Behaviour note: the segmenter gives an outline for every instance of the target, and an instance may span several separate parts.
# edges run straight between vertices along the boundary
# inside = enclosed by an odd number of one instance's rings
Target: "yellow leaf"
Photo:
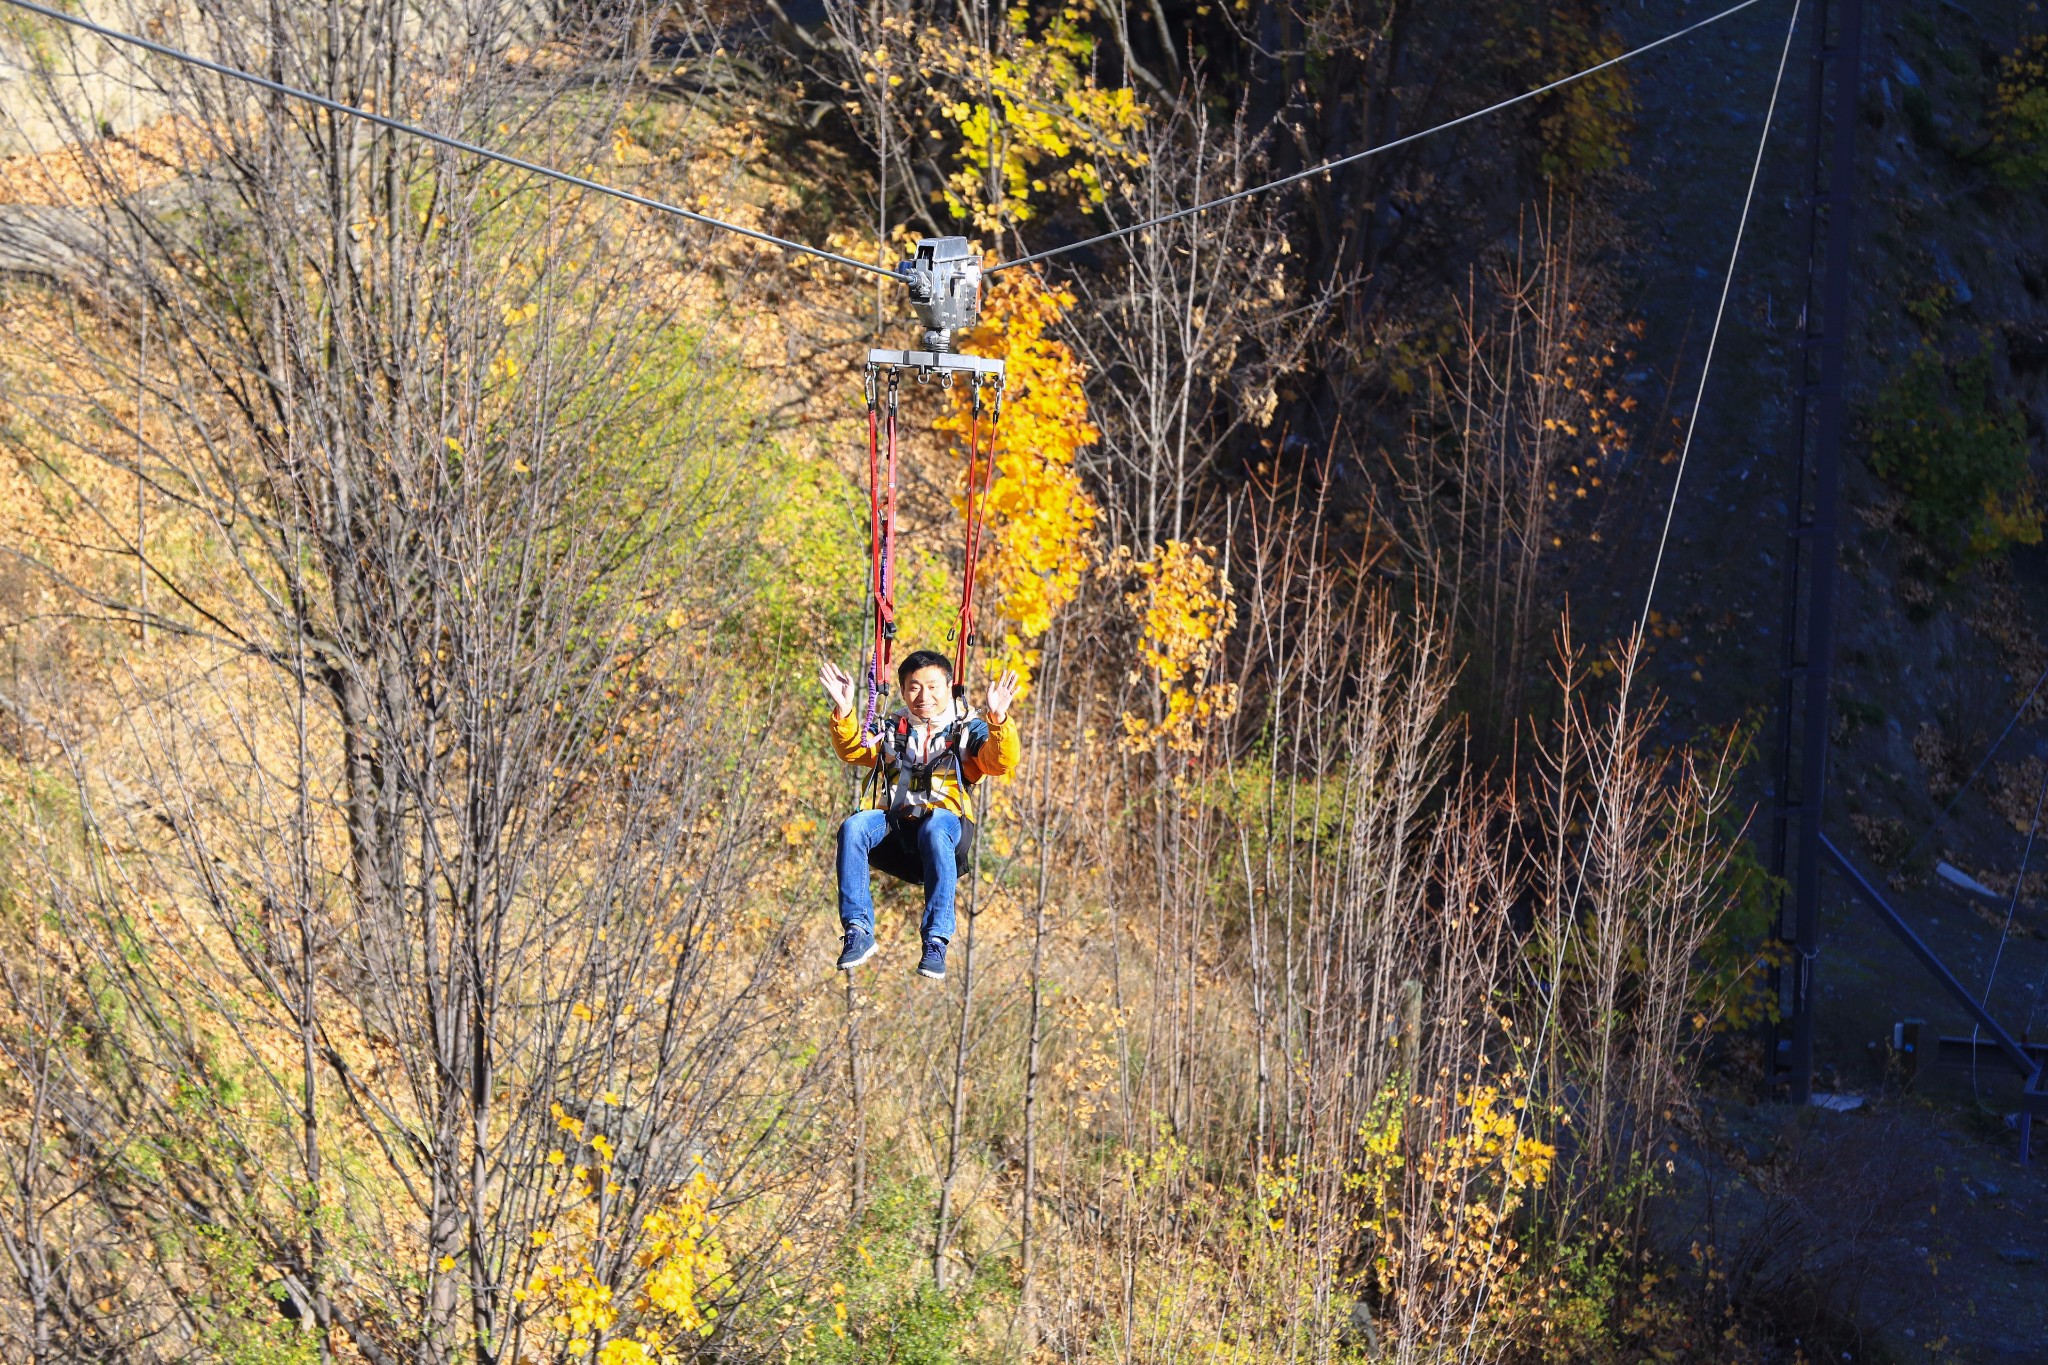
[[[990,669],[1015,668],[1027,681],[1038,656],[1033,644],[1076,593],[1087,569],[1098,510],[1073,467],[1077,453],[1101,435],[1088,417],[1083,366],[1067,344],[1048,334],[1075,300],[1069,292],[1054,289],[1033,273],[1018,270],[999,277],[989,290],[980,323],[962,338],[971,353],[1006,361],[1005,408],[1000,422],[974,421],[971,391],[954,389],[952,409],[935,424],[954,439],[959,456],[976,450],[965,480],[968,487],[985,486],[991,551],[980,570],[992,589],[992,635],[1003,642],[990,661]]]

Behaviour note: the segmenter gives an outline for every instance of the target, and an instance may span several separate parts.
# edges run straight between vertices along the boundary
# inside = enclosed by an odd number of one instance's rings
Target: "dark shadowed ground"
[[[2016,1079],[1987,1048],[1976,1066],[1930,1057],[1910,1085],[1883,1060],[1895,1021],[1925,1019],[1924,1039],[1969,1033],[1966,1017],[1880,923],[1830,877],[1819,984],[1819,1057],[1824,1085],[1863,1104],[1847,1114],[1758,1104],[1737,1073],[1705,1116],[1711,1139],[1690,1154],[1666,1232],[1674,1252],[1716,1229],[1730,1282],[1789,1323],[1810,1323],[1809,1358],[2022,1362],[2048,1358],[2048,1155],[2017,1165]],[[2019,870],[2044,767],[2025,763],[2043,730],[2038,703],[1946,823],[1930,833],[1941,805],[1987,749],[2048,659],[2037,638],[2048,613],[2048,556],[2033,550],[1951,581],[1918,570],[1862,457],[1861,430],[1853,418],[1846,467],[1829,833],[1890,885],[1902,912],[2012,1032],[2048,1030],[2035,1007],[2048,975],[2048,839],[2036,846],[2018,903],[1969,898],[1930,874],[1938,857],[2007,892]],[[1872,6],[1867,24],[1851,374],[1854,413],[1923,335],[1951,349],[1989,340],[2002,389],[2026,406],[2038,464],[2045,394],[2026,340],[2048,323],[2041,282],[2048,235],[2041,198],[1990,190],[1956,152],[1974,138],[1989,63],[2030,22],[2018,5]],[[1798,39],[1655,605],[1670,623],[1653,666],[1675,740],[1770,716],[1776,674],[1790,422],[1788,357],[1802,283],[1806,41]],[[1773,4],[1693,41],[1696,51],[1639,74],[1638,184],[1621,205],[1645,355],[1661,373],[1637,383],[1682,416],[1689,405],[1784,30],[1784,8]],[[1576,611],[1613,637],[1638,610],[1674,465],[1650,469],[1617,519],[1611,560],[1577,565]],[[1623,7],[1619,22],[1632,40],[1672,25],[1674,16]],[[1904,307],[1939,284],[1949,299],[1931,330]],[[1762,809],[1762,762],[1743,791]]]

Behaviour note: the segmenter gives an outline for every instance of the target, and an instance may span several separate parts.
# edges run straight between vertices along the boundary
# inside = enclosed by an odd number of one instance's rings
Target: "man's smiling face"
[[[950,703],[951,681],[945,670],[935,666],[928,666],[912,673],[902,681],[901,687],[904,703],[911,716],[921,722],[931,722],[944,713]]]

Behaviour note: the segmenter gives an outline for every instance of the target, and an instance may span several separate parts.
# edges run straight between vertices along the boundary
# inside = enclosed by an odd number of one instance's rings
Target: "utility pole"
[[[1794,482],[1790,491],[1781,634],[1781,671],[1774,753],[1771,871],[1783,885],[1776,937],[1790,957],[1772,972],[1779,1010],[1771,1057],[1773,1084],[1785,1083],[1792,1103],[1807,1104],[1812,1091],[1815,970],[1819,947],[1819,893],[1830,721],[1829,714],[1841,453],[1846,417],[1844,382],[1848,326],[1855,144],[1861,77],[1862,0],[1811,0],[1818,12],[1811,27],[1805,299],[1794,361]]]

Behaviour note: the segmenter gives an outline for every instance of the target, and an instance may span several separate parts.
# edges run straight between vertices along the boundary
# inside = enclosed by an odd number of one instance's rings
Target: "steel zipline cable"
[[[896,270],[722,220],[337,100],[28,0],[0,0],[7,5],[113,42],[137,48],[235,80],[449,148],[776,247],[889,278],[901,278]],[[1758,5],[1765,0],[1741,0],[1733,5],[1658,38],[1576,72],[1445,122],[1265,183],[1065,245],[1007,260],[990,267],[992,272],[1038,262],[1196,215],[1319,175],[1416,142],[1545,95],[1643,55]]]
[[[467,141],[237,68],[27,0],[3,0],[6,4],[115,42],[139,48],[219,75],[455,150],[768,244],[890,278],[900,278],[895,270],[742,226]]]
[[[1408,135],[1249,188],[1078,241],[1008,260],[991,267],[991,272],[1029,264],[1150,229],[1329,172],[1427,138],[1534,99],[1645,54],[1744,11],[1764,0],[1741,0],[1736,4],[1649,42],[1584,69],[1480,109]]]

